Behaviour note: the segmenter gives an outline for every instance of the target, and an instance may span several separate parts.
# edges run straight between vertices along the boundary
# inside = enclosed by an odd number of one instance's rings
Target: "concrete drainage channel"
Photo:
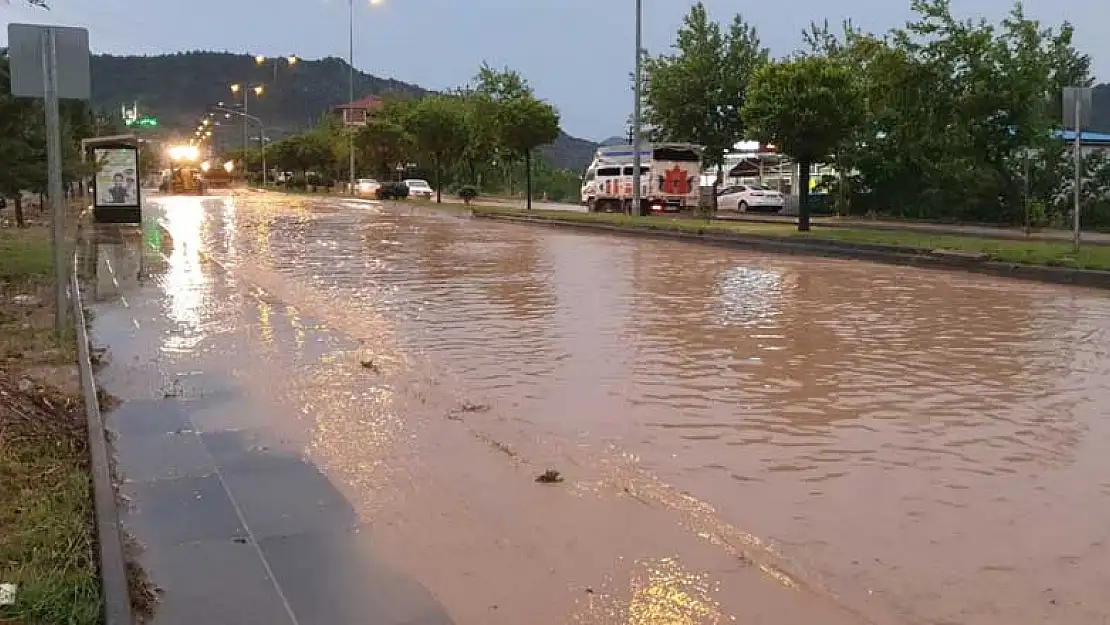
[[[134,621],[131,604],[123,534],[115,486],[112,479],[111,457],[106,431],[100,410],[99,398],[91,361],[89,336],[78,277],[78,261],[76,253],[70,278],[69,291],[77,342],[77,364],[86,413],[91,473],[99,555],[99,567],[102,589],[104,625],[132,625]]]
[[[523,215],[506,215],[473,211],[471,217],[516,223],[523,223],[625,235],[687,240],[717,246],[773,252],[863,260],[889,264],[964,271],[1042,282],[1105,289],[1110,289],[1110,271],[1077,269],[1073,268],[1022,264],[989,260],[985,255],[948,250],[917,249],[878,244],[852,243],[828,240],[805,240],[707,232],[683,231],[616,225],[599,222],[575,221]]]

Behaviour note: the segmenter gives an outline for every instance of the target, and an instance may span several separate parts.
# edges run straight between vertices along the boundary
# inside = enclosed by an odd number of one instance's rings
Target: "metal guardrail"
[[[106,432],[100,411],[98,394],[90,357],[90,345],[78,278],[78,256],[75,252],[69,279],[69,299],[72,309],[77,345],[77,363],[86,412],[95,516],[105,625],[133,625],[122,525],[120,521],[115,488],[112,478],[111,463]]]

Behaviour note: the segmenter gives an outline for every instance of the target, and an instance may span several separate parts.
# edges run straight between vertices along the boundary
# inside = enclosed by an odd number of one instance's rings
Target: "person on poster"
[[[107,190],[111,199],[109,203],[116,204],[126,204],[128,200],[128,188],[124,185],[125,179],[123,173],[116,173],[113,177],[113,185]]]

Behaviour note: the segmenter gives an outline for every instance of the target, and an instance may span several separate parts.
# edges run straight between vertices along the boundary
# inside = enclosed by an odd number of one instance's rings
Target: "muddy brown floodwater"
[[[390,561],[421,581],[459,624],[568,624],[838,623],[1081,624],[1110,623],[1110,299],[1103,293],[978,276],[857,262],[749,253],[669,241],[608,236],[467,219],[457,212],[352,202],[240,195],[162,201],[160,219],[173,240],[219,264],[167,274],[166,293],[204,292],[207,272],[222,272],[260,299],[253,352],[257,390],[297,407],[306,420],[272,427],[303,431],[303,453],[319,463],[366,523]],[[302,359],[305,319],[345,338],[347,346]],[[562,484],[538,485],[532,478],[550,468],[561,472]],[[201,313],[195,323],[196,338],[221,322]]]

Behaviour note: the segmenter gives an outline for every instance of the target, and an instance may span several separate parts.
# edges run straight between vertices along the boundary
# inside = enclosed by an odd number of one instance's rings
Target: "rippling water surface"
[[[455,213],[350,203],[238,198],[206,203],[201,234],[206,251],[236,274],[262,276],[268,271],[321,302],[318,314],[395,360],[421,364],[453,396],[483,405],[466,426],[523,459],[528,452],[564,465],[569,487],[589,491],[591,483],[575,473],[621,485],[654,506],[672,510],[677,522],[737,550],[736,554],[827,593],[873,622],[946,623],[1110,623],[1110,299],[1098,292],[953,273],[854,262],[748,253],[662,240],[612,237],[467,219]],[[620,621],[634,623],[726,622],[703,600],[680,616],[625,606]],[[644,581],[681,565],[665,558],[644,566]]]

